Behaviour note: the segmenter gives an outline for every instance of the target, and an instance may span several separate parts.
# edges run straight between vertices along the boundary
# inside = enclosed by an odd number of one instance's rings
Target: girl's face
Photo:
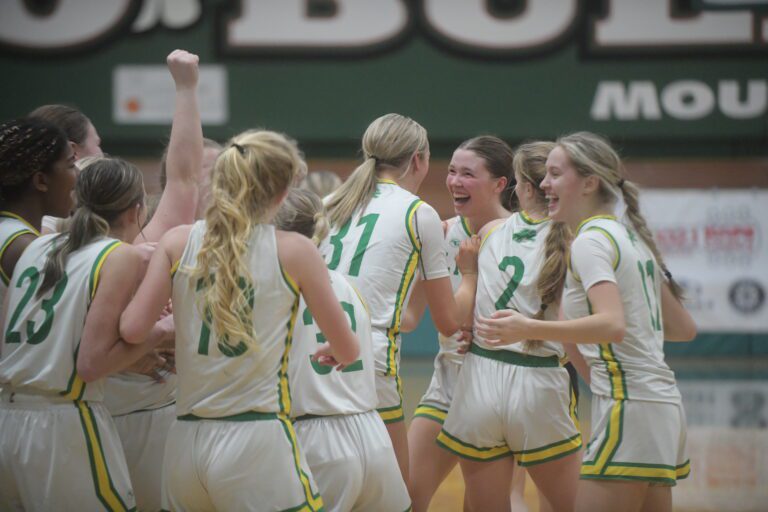
[[[90,156],[94,156],[99,157],[103,156],[103,152],[100,146],[101,140],[93,124],[89,122],[88,125],[86,139],[80,144],[75,145],[76,158],[78,159]]]
[[[486,167],[485,160],[472,151],[464,149],[456,149],[449,165],[446,181],[446,185],[452,197],[454,208],[457,214],[470,219],[491,207],[499,204],[501,192],[506,185],[506,178],[496,178]]]
[[[48,189],[45,191],[46,203],[46,214],[57,217],[65,218],[69,216],[74,207],[73,194],[77,173],[77,169],[75,165],[75,157],[74,152],[70,144],[67,144],[61,157],[53,165],[50,172],[45,173],[45,183]]]
[[[585,178],[578,173],[572,164],[567,154],[562,147],[558,146],[549,153],[546,164],[546,176],[540,185],[544,191],[548,200],[548,209],[550,218],[557,221],[562,221],[572,226],[581,221],[580,214],[582,204],[587,194],[585,187]]]

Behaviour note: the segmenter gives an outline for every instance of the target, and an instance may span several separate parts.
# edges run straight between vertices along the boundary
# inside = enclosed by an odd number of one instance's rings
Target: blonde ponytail
[[[363,136],[362,145],[363,154],[365,159],[361,165],[356,168],[352,174],[329,198],[326,205],[331,226],[340,227],[349,221],[356,211],[364,210],[375,192],[378,172],[385,169],[400,169],[405,175],[409,170],[410,161],[414,154],[424,156],[428,149],[427,131],[411,118],[392,113],[378,118],[371,123]]]
[[[217,159],[211,176],[211,202],[205,214],[206,229],[194,268],[184,269],[196,287],[202,291],[199,305],[203,318],[218,334],[223,343],[236,353],[257,346],[251,322],[255,289],[246,257],[250,238],[255,225],[268,221],[268,214],[278,200],[290,187],[295,177],[306,171],[306,165],[295,142],[281,134],[269,131],[247,131],[233,138]]]

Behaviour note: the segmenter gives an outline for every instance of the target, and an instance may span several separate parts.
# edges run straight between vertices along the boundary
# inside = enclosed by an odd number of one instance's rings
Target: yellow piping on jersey
[[[100,272],[106,259],[122,242],[117,240],[116,240],[105,247],[97,257],[92,268],[90,283],[90,299],[93,299],[97,290],[100,277]]]
[[[491,228],[485,235],[482,240],[480,248],[481,250],[483,246],[486,241],[490,235],[500,228],[504,223],[505,222],[501,222]]]
[[[604,235],[609,241],[613,248],[615,252],[613,262],[613,268],[615,271],[618,267],[621,259],[621,255],[617,241],[615,239],[608,231],[601,227],[597,226],[593,226],[586,229],[585,231],[596,231]]]
[[[35,235],[36,234],[28,229],[23,229],[11,234],[4,244],[0,249],[0,258],[1,260],[5,252],[12,242],[21,236],[27,234],[31,234]],[[9,285],[12,276],[8,276],[3,270],[0,266],[0,276],[5,284]]]
[[[95,419],[89,406],[84,402],[76,402],[75,405],[79,410],[81,422],[86,440],[94,483],[99,500],[111,511],[127,511],[127,507],[115,489],[108,468],[106,459],[101,444],[97,426]]]
[[[618,400],[628,399],[626,384],[623,370],[620,363],[615,356],[610,343],[603,343],[599,345],[600,348],[599,353],[601,358],[604,362],[608,373],[611,386],[611,398]]]
[[[415,276],[421,251],[421,244],[416,233],[413,221],[415,214],[418,209],[424,202],[420,200],[416,200],[410,205],[406,214],[406,218],[405,222],[408,235],[413,247],[413,249],[408,258],[401,282],[396,295],[395,306],[392,323],[386,332],[388,341],[387,354],[387,366],[386,375],[392,376],[397,374],[397,365],[396,361],[397,345],[396,340],[399,333],[404,302]]]
[[[292,306],[290,317],[287,324],[287,330],[285,342],[285,347],[283,355],[281,359],[281,364],[278,376],[278,393],[279,403],[281,414],[290,415],[291,403],[290,390],[288,378],[288,374],[289,354],[291,349],[293,337],[293,332],[298,314],[299,304],[299,296],[297,295]]]
[[[180,259],[173,263],[173,264],[170,270],[170,274],[171,278],[175,277],[175,275],[179,268],[181,261]]]
[[[535,220],[532,218],[530,216],[527,212],[521,210],[520,215],[523,221],[531,225],[535,225],[543,223],[551,219],[548,216],[544,218],[539,220]]]
[[[16,219],[26,225],[32,232],[35,236],[39,237],[40,233],[38,230],[22,217],[18,215],[8,211],[2,210],[4,211],[0,211],[0,217],[4,217]]]
[[[350,281],[345,279],[347,283],[351,287],[362,304],[365,310],[368,314],[370,317],[370,310],[367,303],[358,290]]]
[[[461,216],[460,217],[460,222],[465,231],[468,236],[471,236],[475,233],[473,233],[468,221],[465,217]]]
[[[377,183],[386,184],[390,184],[394,185],[399,186],[394,180],[385,178],[378,178],[377,181]]]
[[[575,232],[577,236],[584,225],[593,220],[602,219],[612,220],[617,221],[616,217],[612,215],[595,215],[581,221],[578,226]]]

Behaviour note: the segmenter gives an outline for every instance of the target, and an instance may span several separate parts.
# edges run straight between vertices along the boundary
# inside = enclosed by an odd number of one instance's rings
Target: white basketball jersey
[[[290,415],[297,417],[307,414],[321,416],[362,413],[376,409],[378,401],[375,387],[374,372],[374,363],[371,334],[370,318],[363,301],[349,282],[339,272],[329,271],[334,292],[349,320],[350,327],[357,337],[360,345],[360,355],[358,360],[348,366],[342,371],[337,371],[333,367],[320,365],[310,359],[320,344],[326,341],[302,297],[299,307],[299,315],[294,331],[294,337],[289,360],[289,384],[295,392],[292,397],[293,406]]]
[[[219,336],[208,323],[204,323],[201,314],[201,291],[206,281],[191,282],[188,270],[195,267],[206,229],[205,221],[198,221],[193,227],[173,281],[173,302],[176,332],[176,362],[178,375],[177,412],[179,417],[189,415],[204,418],[221,418],[254,411],[258,412],[290,414],[291,398],[287,379],[289,350],[299,302],[299,287],[282,269],[278,257],[275,227],[265,224],[253,225],[246,258],[254,293],[248,300],[253,302],[252,323],[257,347],[247,346],[244,341],[232,342]]]
[[[455,293],[461,283],[462,277],[455,261],[457,255],[462,241],[469,239],[472,235],[468,221],[460,215],[448,220],[448,227],[445,233],[445,250],[449,267],[451,284]],[[459,332],[447,338],[438,332],[439,346],[439,353],[445,358],[457,363],[462,363],[464,355],[457,353],[459,345],[458,340]]]
[[[673,373],[665,363],[663,351],[663,320],[661,314],[661,281],[663,277],[653,254],[635,232],[610,216],[597,216],[586,220],[580,225],[571,248],[570,264],[563,299],[563,308],[566,319],[582,318],[591,314],[591,307],[586,292],[593,285],[607,280],[617,284],[622,300],[626,324],[626,333],[622,343],[579,344],[578,348],[591,367],[591,388],[593,393],[615,399],[633,399],[669,402],[679,402],[680,396]]]
[[[411,287],[418,270],[426,280],[448,277],[448,267],[445,259],[442,226],[434,209],[390,180],[379,180],[375,194],[364,210],[356,212],[350,220],[341,227],[336,226],[320,247],[329,268],[347,276],[368,304],[374,333],[374,353],[377,371],[390,375],[396,375],[399,356],[401,314],[410,297]]]
[[[497,310],[513,309],[530,318],[536,315],[542,305],[537,289],[539,274],[543,261],[545,241],[550,229],[550,220],[534,221],[523,212],[516,212],[487,235],[481,248],[478,260],[479,273],[475,307],[475,317],[482,316],[488,318]],[[555,356],[562,357],[564,353],[561,343],[545,341],[539,346],[526,351],[525,343],[517,343],[501,347],[490,347],[481,336],[475,332],[473,342],[487,350],[506,350],[541,357]],[[545,319],[556,319],[556,312],[546,311]]]
[[[74,400],[102,401],[104,378],[86,385],[76,373],[77,354],[90,302],[97,288],[101,268],[108,255],[122,242],[109,238],[102,238],[70,254],[67,260],[63,277],[38,299],[37,292],[43,280],[43,269],[56,234],[41,236],[30,244],[16,265],[9,289],[8,309],[3,328],[4,337],[0,362],[0,382],[4,388],[28,389],[32,392],[58,394]]]
[[[0,211],[0,261],[10,244],[20,236],[28,234],[39,236],[40,234],[36,229],[19,216],[10,212],[4,211]],[[5,295],[7,291],[11,276],[6,275],[0,266],[0,307],[2,306]]]
[[[112,416],[118,416],[140,411],[157,409],[171,404],[175,401],[177,381],[177,376],[171,372],[162,375],[165,382],[159,383],[149,376],[130,372],[121,372],[107,377],[104,386],[104,395],[103,402]]]

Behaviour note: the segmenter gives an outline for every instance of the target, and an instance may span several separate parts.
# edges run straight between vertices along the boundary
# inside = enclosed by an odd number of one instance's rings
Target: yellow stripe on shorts
[[[318,493],[312,493],[311,485],[308,477],[301,467],[298,442],[292,425],[290,420],[281,414],[278,418],[288,438],[291,445],[295,467],[305,494],[306,506],[302,505],[297,510],[302,511],[317,512],[323,510],[323,500]]]
[[[617,400],[611,410],[608,424],[606,428],[605,435],[599,448],[593,460],[583,462],[581,470],[581,475],[603,475],[609,462],[617,449],[621,441],[623,428],[623,423],[624,401]]]
[[[567,439],[550,444],[536,449],[514,452],[514,454],[517,459],[518,465],[523,466],[529,466],[551,461],[566,456],[575,452],[581,448],[582,444],[581,434],[578,433]]]
[[[90,408],[86,402],[74,402],[78,409],[86,441],[94,483],[98,498],[109,511],[127,511],[128,509],[116,490],[112,481],[102,447],[96,421]]]
[[[442,425],[447,417],[447,412],[429,405],[419,405],[416,409],[414,413],[414,417],[421,417],[435,421]]]
[[[506,445],[488,448],[481,448],[475,447],[456,438],[443,429],[439,434],[436,441],[439,445],[460,456],[469,459],[479,461],[492,461],[503,457],[512,455],[510,448]]]
[[[404,419],[404,414],[401,404],[393,407],[377,409],[377,412],[385,424],[393,423],[405,420]]]

